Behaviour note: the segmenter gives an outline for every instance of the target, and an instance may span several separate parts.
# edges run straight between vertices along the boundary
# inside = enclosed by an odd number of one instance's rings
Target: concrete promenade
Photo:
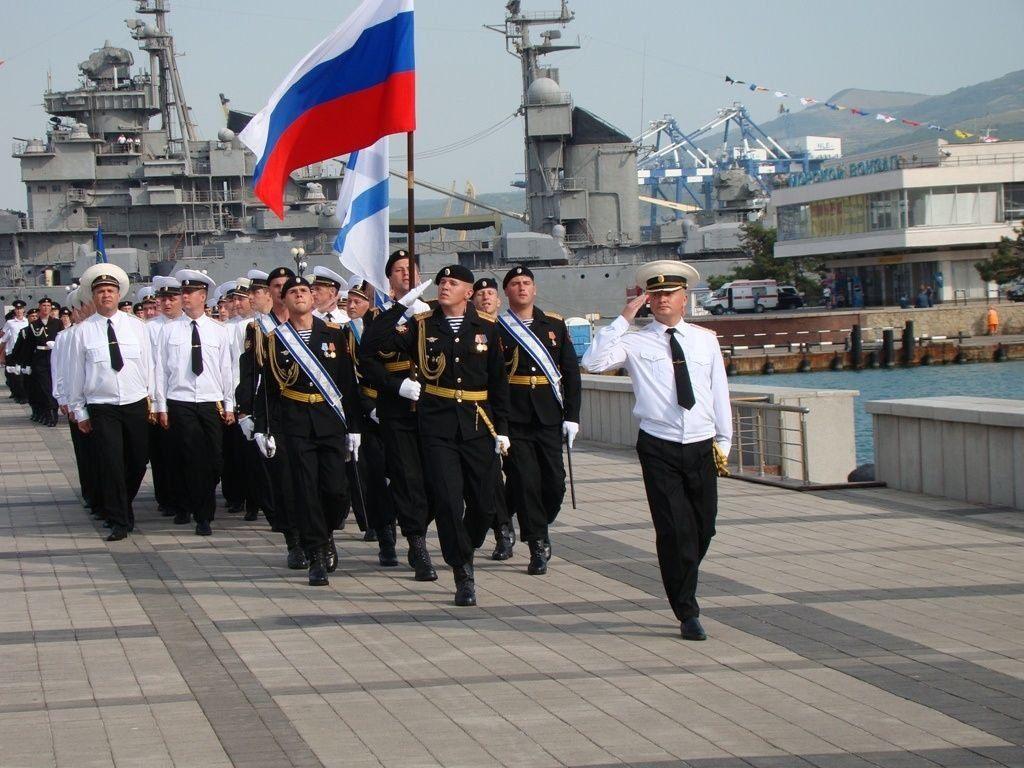
[[[702,768],[817,766],[821,768],[1024,765],[1024,518],[1018,513],[883,489],[804,494],[730,480],[722,482],[720,522],[700,587],[709,642],[684,643],[663,596],[635,454],[585,443],[575,453],[579,511],[567,505],[553,533],[554,557],[548,577],[527,576],[525,546],[508,563],[478,563],[479,608],[454,608],[450,570],[435,584],[416,584],[409,569],[378,569],[373,545],[358,540],[353,524],[338,536],[342,563],[329,588],[307,588],[303,573],[285,570],[279,536],[219,511],[212,538],[202,538],[157,516],[148,479],[135,506],[140,528],[129,540],[108,545],[80,505],[68,429],[35,427],[2,390],[0,424],[0,766],[347,766],[688,766]]]

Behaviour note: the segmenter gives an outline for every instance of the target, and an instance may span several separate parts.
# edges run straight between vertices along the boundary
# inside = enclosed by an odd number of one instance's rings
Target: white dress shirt
[[[335,308],[328,312],[323,312],[314,308],[313,315],[328,322],[342,325],[348,322],[349,318],[345,312],[338,308]]]
[[[235,316],[228,325],[232,374],[232,393],[238,385],[240,380],[240,358],[244,351],[244,345],[246,330],[253,321],[254,317]]]
[[[225,412],[234,411],[234,394],[230,356],[229,331],[227,327],[204,314],[195,320],[198,329],[202,351],[203,371],[198,377],[192,372],[192,319],[184,315],[163,325],[159,336],[156,366],[154,412],[161,413],[167,412],[167,400],[173,400],[193,403],[222,402]]]
[[[68,406],[68,387],[67,383],[68,363],[68,350],[77,326],[73,325],[62,331],[57,337],[51,355],[51,366],[52,394],[59,406]]]
[[[86,406],[96,404],[128,405],[151,396],[153,383],[150,352],[145,324],[133,315],[117,310],[110,319],[96,313],[78,325],[67,351],[67,365],[68,405],[78,421],[90,419]],[[110,347],[108,341],[108,320],[112,323],[124,365],[120,371],[114,371],[110,363]]]
[[[23,329],[29,324],[26,318],[19,319],[13,318],[6,322],[4,326],[2,335],[0,335],[0,339],[5,347],[5,351],[8,355],[12,352],[20,332]]]
[[[655,321],[639,331],[629,332],[630,323],[621,315],[611,324],[599,330],[581,362],[585,369],[596,373],[625,366],[632,380],[636,401],[633,413],[643,431],[661,439],[686,444],[713,438],[722,450],[728,455],[732,437],[732,420],[727,379],[723,360],[716,336],[705,329],[680,321],[674,330],[683,351],[695,399],[694,408],[687,410],[678,404],[667,326]]]

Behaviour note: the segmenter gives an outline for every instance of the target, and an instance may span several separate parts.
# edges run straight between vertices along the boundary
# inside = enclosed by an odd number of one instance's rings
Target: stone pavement
[[[0,410],[0,766],[28,766],[530,766],[682,765],[697,768],[818,766],[824,768],[1024,765],[1024,519],[1018,514],[885,490],[798,493],[731,480],[723,481],[720,523],[701,585],[709,642],[683,643],[662,593],[638,469],[632,453],[584,443],[575,454],[579,511],[566,507],[553,536],[555,556],[548,577],[527,576],[525,546],[507,563],[482,562],[478,567],[479,608],[454,609],[450,571],[437,584],[417,584],[406,567],[384,571],[350,525],[340,536],[341,565],[328,588],[308,589],[302,573],[286,571],[279,539],[265,527],[219,513],[210,539],[156,516],[148,480],[136,505],[140,529],[129,540],[108,545],[79,504],[67,427],[37,428],[4,394]]]

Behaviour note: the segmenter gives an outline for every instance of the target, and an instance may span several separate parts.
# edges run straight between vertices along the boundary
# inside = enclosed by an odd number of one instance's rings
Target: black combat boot
[[[453,574],[455,579],[456,589],[454,601],[455,605],[460,607],[475,606],[477,603],[475,589],[474,573],[472,563],[469,562],[460,566],[453,567]]]
[[[312,550],[309,555],[309,561],[308,580],[309,586],[325,586],[329,584],[327,568],[328,547],[319,547]]]
[[[376,531],[379,550],[378,559],[381,567],[396,567],[399,563],[396,551],[396,533],[394,525],[390,525]]]
[[[245,514],[243,519],[248,522],[252,522],[257,520],[259,508],[255,502],[251,501],[246,501],[245,506]]]
[[[424,536],[408,536],[410,551],[409,557],[411,564],[415,571],[415,581],[436,581],[438,577],[436,572],[432,565],[430,556]]]
[[[363,535],[362,540],[365,542],[375,542],[379,540],[379,535],[376,530],[371,528],[367,528]]]
[[[491,559],[497,561],[503,561],[509,559],[513,553],[513,548],[515,541],[514,533],[510,525],[504,523],[496,532],[496,544],[494,550],[491,555]]]
[[[284,535],[288,553],[287,556],[287,568],[293,570],[300,570],[309,567],[309,562],[299,542],[299,537],[295,531],[286,531]]]
[[[331,536],[327,550],[326,563],[326,569],[328,573],[332,573],[336,571],[338,563],[338,553],[333,536]]]
[[[537,540],[529,540],[530,559],[527,571],[529,575],[543,575],[547,573],[547,565],[548,559],[545,552],[544,542]]]

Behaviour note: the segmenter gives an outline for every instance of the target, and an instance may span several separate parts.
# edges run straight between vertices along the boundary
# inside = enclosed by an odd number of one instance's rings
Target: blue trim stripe
[[[352,200],[351,207],[351,215],[347,224],[339,231],[334,243],[334,250],[340,253],[344,253],[345,242],[352,229],[363,221],[375,215],[388,207],[389,203],[389,181],[387,178],[365,190]]]
[[[304,113],[327,102],[379,85],[396,73],[414,70],[413,12],[408,11],[364,30],[351,47],[335,57],[316,66],[291,85],[275,106],[269,121],[267,139],[264,152],[255,168],[254,181],[259,179],[266,161],[272,153],[282,134]]]

